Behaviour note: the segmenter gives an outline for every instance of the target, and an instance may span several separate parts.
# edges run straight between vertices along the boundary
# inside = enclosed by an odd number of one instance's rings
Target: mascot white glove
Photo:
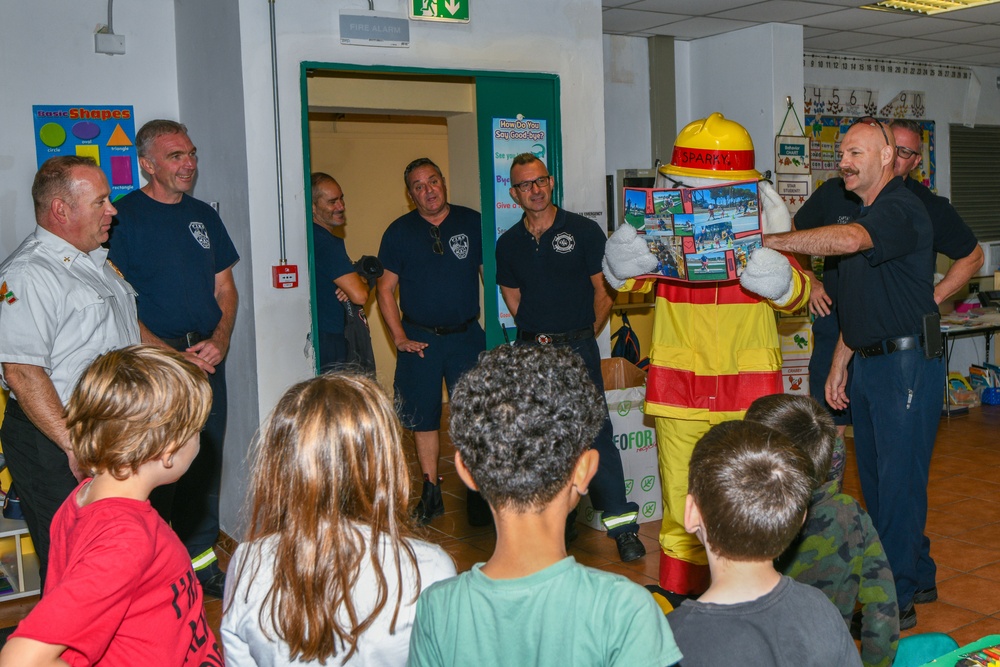
[[[786,305],[791,298],[794,291],[793,272],[788,259],[780,253],[770,248],[761,247],[754,250],[740,278],[741,285],[747,290],[770,300],[780,307]]]
[[[616,289],[620,289],[629,278],[655,271],[658,264],[657,258],[651,253],[645,240],[639,237],[634,227],[627,223],[622,223],[607,241],[605,253],[602,263],[604,275],[611,286]]]
[[[781,197],[767,180],[760,180],[757,185],[762,205],[761,216],[762,229],[764,234],[773,234],[791,231],[791,217]]]

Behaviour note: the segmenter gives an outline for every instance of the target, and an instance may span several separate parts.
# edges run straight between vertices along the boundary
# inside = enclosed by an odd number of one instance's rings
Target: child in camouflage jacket
[[[813,463],[815,487],[802,530],[783,555],[776,560],[776,569],[796,580],[821,589],[840,611],[849,626],[860,604],[860,634],[862,663],[867,667],[890,667],[895,657],[899,635],[898,608],[893,575],[878,535],[868,514],[852,496],[840,492],[840,483],[831,475],[830,466],[836,431],[831,416],[809,396],[773,395],[760,398],[752,403],[746,414],[745,420],[761,423],[782,433],[805,453]]]

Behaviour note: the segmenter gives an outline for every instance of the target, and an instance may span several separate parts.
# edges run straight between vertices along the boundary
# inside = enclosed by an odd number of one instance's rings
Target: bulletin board
[[[935,122],[926,119],[925,92],[915,90],[902,90],[884,105],[879,104],[880,91],[866,88],[851,89],[826,87],[808,84],[804,88],[804,113],[805,133],[810,139],[810,156],[814,192],[824,181],[839,175],[838,162],[841,138],[859,117],[873,116],[887,125],[894,119],[909,119],[918,122],[923,129],[923,160],[912,176],[936,193]]]
[[[814,190],[827,180],[839,176],[838,163],[841,139],[857,117],[849,116],[815,114],[805,116],[805,135],[810,138],[810,157]],[[928,120],[917,120],[923,129],[923,160],[912,176],[936,193],[936,179],[935,122]],[[876,117],[887,125],[893,118]]]

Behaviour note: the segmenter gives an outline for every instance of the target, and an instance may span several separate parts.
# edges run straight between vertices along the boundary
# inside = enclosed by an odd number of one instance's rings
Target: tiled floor
[[[932,555],[938,563],[939,601],[918,607],[918,624],[914,630],[903,632],[904,636],[918,632],[947,632],[962,645],[989,634],[1000,634],[1000,453],[1000,407],[985,406],[949,420],[942,419],[930,473],[930,507],[927,530],[932,542]],[[454,558],[460,572],[489,557],[496,541],[492,528],[471,528],[466,522],[464,488],[453,467],[453,449],[445,443],[441,471],[447,513],[422,531],[424,537],[443,546]],[[623,575],[640,584],[656,583],[658,563],[657,522],[641,525],[640,536],[649,553],[644,559],[628,564],[619,563],[614,543],[603,534],[580,524],[580,537],[572,545],[570,552],[582,564]],[[13,625],[26,615],[38,598],[0,603],[0,627]],[[844,490],[860,498],[856,469],[850,454]],[[210,600],[205,602],[211,626],[218,632],[222,601]],[[413,468],[412,446],[407,446]]]

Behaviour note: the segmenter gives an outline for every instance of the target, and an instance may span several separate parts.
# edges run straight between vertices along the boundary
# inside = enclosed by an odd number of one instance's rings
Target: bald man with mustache
[[[840,255],[838,285],[840,335],[825,388],[828,405],[841,410],[850,402],[853,417],[855,446],[863,496],[893,569],[900,611],[900,630],[916,625],[915,603],[935,589],[936,568],[929,552],[929,540],[925,535],[928,471],[940,415],[944,369],[940,347],[939,328],[933,282],[933,227],[923,204],[894,173],[896,147],[892,132],[874,118],[864,116],[854,123],[842,139],[840,169],[846,188],[862,201],[852,220],[845,224],[764,236],[764,245],[782,251],[824,256]],[[849,399],[846,390],[848,363],[854,357]]]

